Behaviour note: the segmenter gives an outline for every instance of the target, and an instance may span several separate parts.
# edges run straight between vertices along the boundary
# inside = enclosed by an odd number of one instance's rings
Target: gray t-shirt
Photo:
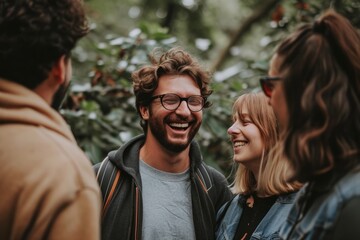
[[[141,160],[140,163],[140,172],[142,180],[143,215],[142,230],[142,240],[157,240],[168,239],[195,240],[195,234],[192,209],[191,196],[190,175],[189,170],[182,173],[169,173],[158,170],[150,166]]]

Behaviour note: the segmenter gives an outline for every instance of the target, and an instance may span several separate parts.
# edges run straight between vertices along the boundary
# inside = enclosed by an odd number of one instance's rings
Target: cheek
[[[202,120],[203,114],[203,113],[201,110],[200,112],[196,112],[195,115],[196,118],[200,120]]]
[[[260,131],[256,126],[252,124],[252,125],[246,127],[242,129],[243,133],[247,139],[248,138],[251,142],[256,143],[254,145],[262,147],[263,143]]]
[[[258,128],[256,128],[255,130],[254,128],[253,135],[254,139],[256,139],[257,144],[262,150],[263,146],[263,142],[261,134]]]
[[[274,88],[271,98],[269,99],[269,103],[272,107],[275,113],[276,114],[280,112],[280,109],[282,109],[284,104],[285,104],[285,100],[282,93],[282,90],[277,86],[278,87]]]
[[[287,109],[287,105],[286,102],[284,102],[281,110],[281,115],[282,117],[281,122],[282,122],[281,124],[282,128],[286,128],[288,124],[289,116]]]
[[[201,111],[197,112],[192,112],[188,119],[191,120],[196,121],[201,123],[203,118],[203,112]]]
[[[280,127],[280,129],[284,129],[287,126],[288,120],[287,104],[285,100],[286,99],[281,98],[274,100],[274,103],[272,104],[274,111]]]

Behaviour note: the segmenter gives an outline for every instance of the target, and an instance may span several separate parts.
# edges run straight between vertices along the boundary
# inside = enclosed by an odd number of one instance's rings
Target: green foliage
[[[93,163],[101,161],[109,151],[116,149],[132,137],[143,132],[139,124],[140,120],[135,108],[135,99],[132,92],[131,73],[140,66],[149,62],[148,55],[154,48],[159,47],[166,49],[173,47],[176,42],[176,38],[169,36],[165,29],[156,25],[141,23],[139,29],[132,30],[129,37],[109,37],[105,40],[88,45],[94,48],[90,50],[96,53],[93,59],[82,60],[82,64],[93,65],[88,75],[88,80],[73,83],[70,93],[61,112],[71,127],[80,146],[86,153]],[[196,138],[199,142],[204,153],[204,159],[214,167],[221,169],[225,167],[220,164],[225,155],[229,155],[230,144],[226,141],[227,137],[226,129],[230,121],[232,100],[215,93],[210,97],[210,101],[214,103],[210,109],[204,111],[203,125]],[[230,93],[228,86],[220,83],[213,83],[214,92],[223,92]],[[79,56],[75,50],[74,59],[75,64],[80,64]],[[242,87],[234,82],[234,89],[239,91]]]
[[[105,40],[98,43],[94,42],[87,45],[92,47],[91,51],[95,54],[95,58],[88,58],[84,60],[79,59],[79,54],[74,53],[74,62],[85,64],[88,66],[92,64],[92,68],[88,74],[88,80],[83,80],[72,85],[71,91],[65,103],[61,112],[71,127],[80,146],[86,153],[93,163],[97,163],[103,159],[109,151],[117,148],[130,138],[142,132],[139,122],[135,107],[135,100],[132,91],[131,73],[141,65],[149,62],[148,55],[155,47],[160,47],[164,49],[170,48],[176,39],[167,35],[166,30],[158,26],[152,25],[141,24],[141,29],[133,29],[129,37],[122,37],[108,36]],[[95,30],[89,34],[97,34]],[[90,36],[89,39],[95,39]]]
[[[94,22],[92,30],[88,36],[81,41],[73,53],[74,79],[71,91],[62,110],[62,114],[71,127],[80,146],[94,163],[101,161],[110,150],[116,149],[130,138],[142,132],[135,106],[135,101],[132,90],[131,73],[140,66],[149,62],[149,53],[156,47],[167,49],[179,44],[203,61],[209,63],[218,56],[217,52],[231,26],[236,29],[233,18],[240,24],[244,22],[239,14],[246,15],[243,10],[251,11],[261,4],[261,0],[249,0],[238,3],[238,9],[227,6],[225,2],[220,7],[216,0],[197,1],[193,8],[185,8],[181,1],[155,1],[143,0],[137,5],[144,13],[136,24],[137,28],[130,27],[128,36],[107,33],[113,29],[121,29],[131,21],[126,15],[125,5],[111,0],[106,12],[113,8],[125,15],[119,19],[119,13],[107,14],[105,18],[114,23],[112,27],[108,22],[104,26]],[[330,1],[320,0],[308,1],[293,0],[283,1],[264,18],[251,28],[231,50],[231,54],[225,59],[222,69],[214,69],[212,87],[214,91],[209,100],[214,104],[204,111],[203,123],[196,137],[200,144],[205,162],[225,172],[230,171],[232,148],[226,131],[232,120],[232,104],[238,96],[245,91],[258,91],[258,77],[267,73],[268,63],[274,48],[281,38],[294,28],[298,23],[311,21],[323,10],[331,5],[351,19],[355,25],[359,27],[360,4],[355,1]],[[195,38],[209,38],[210,47],[200,49],[195,43]],[[156,20],[155,12],[173,11],[177,14]],[[105,1],[89,0],[93,6],[105,7]],[[89,11],[95,19],[99,18],[94,11]],[[225,13],[230,12],[237,15],[222,14],[222,8]],[[216,29],[226,24],[226,29]],[[135,1],[128,0],[125,4],[130,4]]]

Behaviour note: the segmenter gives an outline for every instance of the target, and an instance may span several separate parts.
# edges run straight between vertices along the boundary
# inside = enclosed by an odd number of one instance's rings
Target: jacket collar
[[[145,135],[141,134],[133,138],[120,147],[118,150],[112,151],[108,154],[109,160],[115,164],[119,169],[123,170],[129,174],[140,184],[139,161],[139,155],[141,146],[145,143]],[[197,167],[202,163],[202,157],[198,143],[194,139],[190,145],[190,171],[192,175]]]
[[[285,194],[278,195],[277,200],[276,198],[276,203],[285,204],[289,204],[293,203],[296,197],[298,192],[296,190],[295,192],[283,193]],[[244,195],[240,194],[238,198],[238,203],[243,206],[245,204],[246,200],[249,195]]]

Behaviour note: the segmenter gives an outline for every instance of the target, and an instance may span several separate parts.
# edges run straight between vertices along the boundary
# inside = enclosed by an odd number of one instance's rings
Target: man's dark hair
[[[30,89],[33,89],[46,79],[54,63],[63,55],[69,56],[77,41],[88,32],[88,28],[82,1],[80,0],[2,0],[0,7],[0,77],[10,81],[16,82]]]

